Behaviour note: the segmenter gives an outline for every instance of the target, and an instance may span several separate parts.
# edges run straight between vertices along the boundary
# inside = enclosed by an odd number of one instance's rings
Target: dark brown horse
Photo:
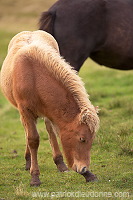
[[[48,32],[52,34],[58,42],[61,54],[74,68],[78,71],[85,60],[89,57],[101,65],[104,65],[112,68],[124,70],[128,70],[133,69],[133,0],[59,0],[46,12],[43,13],[40,19],[40,29]]]

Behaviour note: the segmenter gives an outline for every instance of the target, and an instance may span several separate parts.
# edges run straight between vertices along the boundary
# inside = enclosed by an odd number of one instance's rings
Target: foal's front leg
[[[30,166],[31,181],[30,185],[33,186],[37,186],[41,184],[39,177],[40,173],[37,160],[37,153],[39,145],[39,137],[38,133],[36,129],[36,119],[30,111],[31,110],[29,110],[25,108],[19,108],[20,113],[22,122],[26,132],[27,146],[27,151],[26,149],[27,154],[25,154],[31,156],[31,167]],[[29,165],[30,163],[30,162],[28,163]],[[30,157],[29,158],[30,160]]]
[[[52,127],[51,122],[50,120],[46,118],[45,120],[46,128],[48,132],[49,136],[49,140],[52,148],[53,158],[55,164],[56,164],[57,168],[60,172],[64,172],[69,170],[68,169],[63,160],[63,157],[61,151],[60,151],[56,136],[54,132]]]

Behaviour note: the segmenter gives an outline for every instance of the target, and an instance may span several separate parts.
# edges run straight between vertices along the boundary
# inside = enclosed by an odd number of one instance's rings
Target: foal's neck
[[[74,98],[70,92],[65,90],[65,88],[63,92],[62,87],[61,90],[61,97],[59,101],[58,100],[58,104],[56,101],[56,107],[52,113],[52,115],[53,119],[59,128],[63,128],[69,124],[71,124],[80,112],[79,105],[78,107],[77,103]],[[60,91],[59,87],[58,90]]]

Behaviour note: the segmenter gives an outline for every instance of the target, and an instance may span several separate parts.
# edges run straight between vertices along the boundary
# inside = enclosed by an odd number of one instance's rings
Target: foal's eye
[[[86,142],[85,138],[81,137],[80,140],[80,142]]]

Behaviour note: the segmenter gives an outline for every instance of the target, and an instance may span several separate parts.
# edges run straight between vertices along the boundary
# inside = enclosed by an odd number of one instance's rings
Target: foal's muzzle
[[[88,170],[86,166],[79,166],[81,167],[74,165],[73,168],[73,170],[80,174],[82,174],[86,173],[87,169]]]
[[[87,167],[83,167],[79,173],[82,174],[86,173],[87,169]]]

